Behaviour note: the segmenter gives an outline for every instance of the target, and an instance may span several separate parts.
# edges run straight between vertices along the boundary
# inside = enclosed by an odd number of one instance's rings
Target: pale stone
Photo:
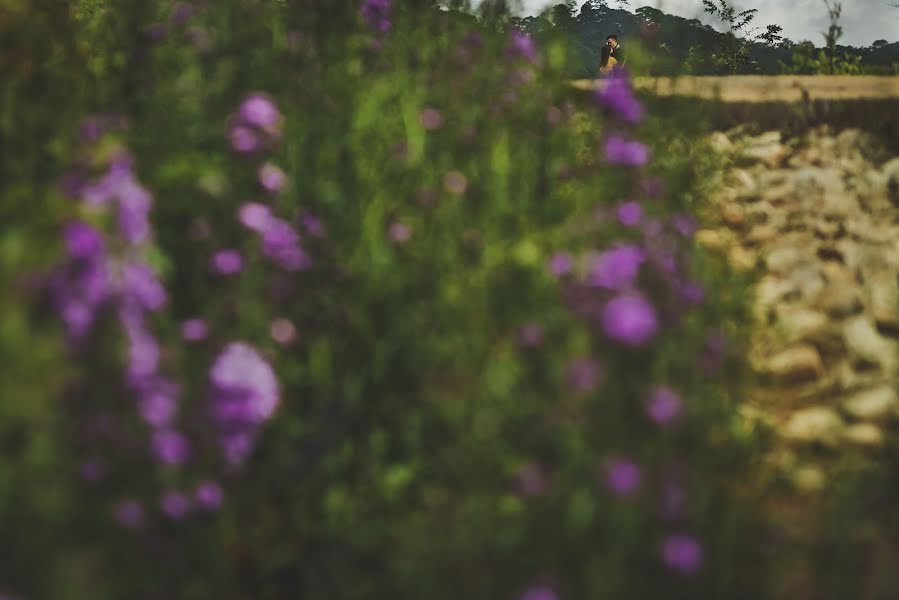
[[[813,466],[805,466],[796,470],[793,475],[793,482],[796,488],[801,491],[807,493],[812,493],[820,491],[826,487],[827,482],[827,478],[824,472],[821,468]]]
[[[897,343],[883,337],[877,330],[873,321],[869,316],[861,315],[848,321],[844,326],[844,337],[848,349],[854,359],[870,364],[879,365],[890,372],[893,368],[896,362]]]
[[[770,225],[762,224],[752,227],[746,237],[746,241],[753,244],[764,244],[776,238],[779,234],[778,230]]]
[[[835,411],[827,407],[821,406],[808,407],[793,413],[780,432],[782,436],[791,441],[809,443],[819,443],[830,446],[836,444],[843,429],[843,421]]]
[[[823,333],[829,324],[828,317],[823,313],[803,308],[783,308],[776,311],[787,342],[792,343],[811,339]]]
[[[718,152],[724,154],[731,152],[734,148],[734,144],[725,133],[719,131],[711,134],[709,141],[710,145]]]
[[[754,270],[758,263],[758,255],[753,251],[737,246],[733,246],[728,255],[728,259],[731,266],[738,272],[746,272]]]
[[[722,218],[725,224],[732,228],[737,229],[741,228],[746,223],[746,212],[743,206],[735,202],[728,203],[730,204],[725,205],[722,211]]]
[[[803,344],[780,351],[766,361],[764,368],[765,373],[779,380],[791,382],[805,381],[819,377],[823,371],[823,364],[818,350],[813,345]]]
[[[843,402],[843,407],[847,414],[857,419],[864,420],[879,420],[891,418],[897,415],[897,409],[899,409],[899,396],[894,386],[884,385],[878,387],[858,392]]]
[[[819,296],[817,306],[829,314],[836,317],[844,317],[860,312],[862,305],[859,289],[852,271],[837,263],[831,262],[825,262],[822,267],[826,283]]]
[[[866,276],[865,289],[869,309],[877,325],[887,329],[893,330],[899,328],[899,278],[899,273],[884,271],[877,271]]]
[[[696,232],[695,237],[696,243],[705,248],[711,250],[720,250],[724,248],[728,245],[728,239],[718,230],[703,229]]]
[[[844,441],[852,445],[862,448],[878,448],[884,445],[884,435],[881,429],[876,425],[869,423],[859,423],[848,426],[843,433],[843,437]]]

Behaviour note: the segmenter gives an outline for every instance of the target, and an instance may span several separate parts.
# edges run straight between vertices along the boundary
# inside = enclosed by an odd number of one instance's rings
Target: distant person
[[[601,77],[607,77],[616,69],[623,67],[625,63],[625,56],[618,39],[617,35],[613,34],[607,37],[601,52],[601,59],[599,72]]]

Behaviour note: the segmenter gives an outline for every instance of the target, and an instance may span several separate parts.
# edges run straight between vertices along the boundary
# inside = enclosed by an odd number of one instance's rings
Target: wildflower
[[[270,163],[265,163],[259,170],[258,174],[259,182],[265,190],[271,193],[276,194],[282,191],[286,185],[287,181],[286,175],[280,168],[275,165]]]
[[[604,380],[604,372],[601,365],[594,360],[588,357],[584,357],[575,360],[570,363],[566,370],[566,380],[569,388],[576,392],[590,392],[598,388]]]
[[[194,494],[194,500],[197,506],[204,510],[210,511],[218,509],[221,505],[223,501],[223,492],[219,484],[213,481],[203,481],[197,487]]]
[[[294,325],[289,319],[279,318],[273,321],[270,325],[269,331],[272,339],[279,344],[283,345],[287,345],[293,342],[296,336],[296,329]]]
[[[208,335],[208,326],[205,320],[195,317],[183,321],[180,327],[181,335],[184,340],[191,342],[196,342],[204,340]]]
[[[74,222],[67,225],[63,231],[63,235],[68,253],[71,258],[84,260],[94,258],[100,255],[103,251],[104,246],[102,237],[99,231],[88,225],[81,222]]]
[[[635,226],[639,224],[643,218],[643,208],[639,203],[631,201],[632,202],[625,202],[619,205],[616,212],[619,223],[626,226]]]
[[[636,167],[645,165],[649,160],[649,150],[647,146],[637,141],[629,141],[617,135],[608,138],[605,145],[605,156],[610,163]]]
[[[122,281],[123,286],[122,291],[123,297],[126,302],[132,302],[144,309],[151,311],[157,310],[163,306],[166,300],[166,290],[150,266],[142,262],[128,262],[121,265]]]
[[[236,420],[244,423],[259,424],[271,417],[279,402],[279,393],[277,380],[271,367],[252,346],[241,342],[234,342],[225,347],[216,359],[210,373],[210,379],[214,387],[215,401],[214,414],[224,424]]]
[[[211,263],[213,269],[218,273],[222,275],[232,275],[241,271],[243,266],[243,260],[241,255],[238,251],[231,249],[217,251],[213,256]]]
[[[587,263],[586,283],[592,286],[615,290],[624,290],[634,286],[640,267],[645,260],[645,252],[638,246],[631,244],[622,244],[598,255],[588,256]]]
[[[642,474],[638,464],[627,458],[620,458],[610,461],[605,468],[605,483],[615,495],[626,496],[631,495],[638,490],[642,482]]]
[[[190,445],[187,439],[181,434],[173,430],[166,429],[162,429],[154,432],[151,438],[151,447],[153,455],[162,463],[172,465],[177,465],[184,464],[189,459],[191,451]]]
[[[117,522],[123,527],[130,529],[137,529],[144,523],[144,509],[142,505],[136,501],[132,500],[126,500],[117,504],[114,511],[114,515]]]
[[[668,386],[660,385],[651,390],[647,399],[646,408],[648,415],[652,421],[659,425],[668,425],[680,418],[683,411],[683,404],[679,394]]]
[[[237,152],[246,153],[250,153],[255,151],[260,147],[261,142],[258,135],[250,128],[243,126],[236,126],[230,129],[229,136],[232,148]]]
[[[174,491],[168,491],[162,497],[160,503],[161,510],[169,517],[175,520],[179,520],[185,517],[191,508],[190,501],[184,494]]]
[[[439,111],[431,107],[426,107],[421,113],[419,117],[419,121],[423,128],[429,131],[433,131],[440,128],[443,123],[443,117]]]
[[[573,258],[568,252],[558,252],[553,254],[548,262],[547,267],[554,277],[560,277],[570,272],[573,267]]]
[[[605,86],[597,90],[596,98],[599,103],[608,108],[620,118],[629,123],[638,123],[645,117],[645,110],[643,106],[635,97],[626,75],[620,74],[606,80]]]
[[[321,220],[313,214],[309,212],[304,212],[300,220],[305,232],[314,237],[321,237],[324,233],[324,226]]]
[[[270,209],[264,204],[253,202],[246,202],[239,208],[238,219],[243,225],[250,229],[260,232],[264,231],[267,224],[272,215]]]
[[[601,313],[601,322],[606,335],[615,340],[630,346],[641,346],[651,339],[659,328],[655,309],[644,296],[638,293],[628,293],[617,297],[608,302]]]
[[[194,8],[189,4],[182,2],[178,2],[173,8],[170,18],[173,25],[178,26],[182,25],[188,21],[194,14]]]
[[[513,28],[509,34],[509,42],[507,48],[507,52],[510,56],[522,58],[532,63],[538,62],[539,56],[535,42],[530,36],[519,29]]]
[[[241,104],[239,108],[239,115],[244,124],[257,127],[266,131],[270,131],[276,128],[280,124],[281,116],[275,104],[267,95],[260,93],[253,93],[246,97]]]
[[[138,404],[140,413],[145,422],[157,428],[170,427],[177,411],[177,403],[176,399],[178,391],[177,386],[166,382],[155,382],[149,389],[142,391]]]
[[[390,30],[392,25],[389,20],[389,13],[391,6],[391,0],[364,0],[360,10],[362,16],[367,25],[382,32],[386,32]]]
[[[262,233],[263,253],[288,271],[295,271],[309,266],[310,260],[299,244],[299,235],[288,222],[276,217],[270,217],[264,227]]]
[[[138,325],[131,325],[126,323],[126,331],[129,343],[128,348],[129,358],[127,370],[127,378],[129,382],[136,383],[155,374],[157,369],[160,353],[158,342],[151,334]]]
[[[690,215],[684,214],[680,214],[673,217],[672,223],[676,232],[686,238],[691,238],[697,229],[697,224],[695,218]]]
[[[701,566],[704,558],[702,546],[693,536],[682,533],[676,533],[666,538],[662,548],[663,563],[671,569],[686,574],[695,573]]]
[[[388,229],[388,236],[393,242],[401,244],[409,240],[411,236],[411,229],[406,225],[400,222],[393,222]]]
[[[542,327],[539,323],[532,322],[524,324],[519,330],[518,335],[519,344],[524,347],[534,347],[539,345],[542,341],[544,336],[544,332]]]
[[[519,600],[559,600],[558,596],[553,588],[546,586],[536,586],[528,589],[522,595]]]

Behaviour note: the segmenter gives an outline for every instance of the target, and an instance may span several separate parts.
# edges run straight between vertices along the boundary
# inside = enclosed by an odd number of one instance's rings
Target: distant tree
[[[753,44],[760,44],[771,47],[777,46],[784,38],[780,35],[784,28],[776,24],[767,25],[764,32],[759,33],[760,28],[751,26],[758,9],[750,9],[739,12],[725,0],[718,0],[717,4],[712,0],[703,0],[704,11],[719,19],[728,27],[728,31],[719,37],[717,47],[713,54],[713,59],[720,65],[735,74],[740,67],[751,64],[751,53]]]
[[[827,32],[822,33],[826,44],[827,66],[827,72],[832,75],[835,71],[836,49],[837,42],[843,33],[843,29],[839,23],[842,9],[841,3],[837,2],[831,4],[831,0],[823,0],[829,16],[830,24]]]
[[[887,40],[881,39],[874,41],[872,45],[873,48],[879,48],[888,44]]]

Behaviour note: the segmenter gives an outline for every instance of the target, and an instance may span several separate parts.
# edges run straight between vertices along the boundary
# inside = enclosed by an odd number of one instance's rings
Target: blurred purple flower
[[[151,448],[154,456],[161,462],[165,464],[176,465],[184,464],[189,459],[191,451],[190,445],[186,437],[182,434],[172,430],[164,429],[153,432],[151,443]]]
[[[266,163],[260,167],[258,174],[258,178],[261,185],[268,192],[274,194],[280,193],[285,187],[287,182],[287,178],[283,170],[271,163]]]
[[[679,419],[683,412],[683,403],[678,393],[668,386],[660,385],[652,389],[648,396],[646,408],[648,415],[652,421],[659,425],[668,425]]]
[[[288,271],[294,271],[309,267],[311,262],[299,243],[299,235],[288,222],[276,217],[269,217],[262,234],[263,253]]]
[[[145,37],[152,42],[157,42],[162,40],[168,33],[168,29],[165,23],[153,23],[144,30]]]
[[[128,347],[129,355],[127,370],[127,378],[129,382],[136,383],[155,374],[157,369],[160,354],[160,350],[157,340],[148,332],[139,326],[130,326],[126,324],[126,331],[129,343]]]
[[[243,126],[235,126],[229,131],[229,136],[232,148],[237,152],[246,153],[250,153],[256,151],[260,146],[261,142],[258,135],[250,128]]]
[[[551,274],[556,277],[560,277],[570,272],[573,267],[573,259],[570,253],[564,252],[557,252],[551,256],[547,266]]]
[[[93,142],[99,139],[104,134],[105,130],[103,122],[100,117],[87,117],[80,122],[78,126],[78,133],[82,141],[87,142]]]
[[[166,303],[166,290],[150,266],[141,262],[128,262],[121,265],[123,287],[122,292],[124,300],[128,302],[133,301],[142,308],[151,311],[158,310]]]
[[[149,390],[142,392],[138,402],[139,411],[144,421],[150,425],[159,428],[169,427],[174,419],[177,409],[177,401],[178,387],[170,383],[153,385]]]
[[[645,260],[645,252],[638,246],[631,244],[621,244],[598,255],[594,254],[587,257],[586,281],[588,285],[621,291],[632,287],[635,283],[641,266]]]
[[[686,574],[694,573],[701,567],[703,560],[703,550],[701,545],[693,536],[682,533],[677,533],[667,537],[662,547],[662,557],[666,566],[673,570]]]
[[[243,260],[241,255],[237,250],[229,249],[217,251],[213,256],[211,262],[213,270],[222,275],[232,275],[240,272],[243,267]]]
[[[601,318],[604,331],[610,338],[630,346],[641,346],[650,340],[658,330],[658,323],[655,310],[651,303],[642,295],[638,293],[629,293],[617,297],[608,302],[602,312]]]
[[[637,491],[641,485],[642,481],[642,474],[638,465],[633,461],[627,458],[618,458],[610,461],[605,468],[605,480],[606,484],[613,493],[620,496],[626,496],[631,495]]]
[[[268,131],[276,129],[281,122],[281,116],[275,104],[269,96],[265,94],[257,92],[247,96],[240,105],[239,112],[240,117],[245,124],[258,127],[261,129]]]
[[[250,229],[261,233],[265,228],[267,224],[272,217],[269,207],[261,203],[253,202],[248,202],[241,205],[239,209],[238,216],[239,221],[245,226]]]
[[[152,204],[152,198],[148,191],[133,181],[128,181],[119,191],[118,221],[120,231],[125,239],[132,244],[139,244],[145,242],[149,237],[151,229],[149,219],[149,214]]]
[[[301,218],[301,223],[306,232],[313,237],[321,237],[324,233],[324,225],[318,217],[309,212],[304,212]]]
[[[195,317],[183,321],[180,327],[181,335],[184,340],[191,342],[196,342],[204,340],[208,335],[208,326],[205,320],[201,318]]]
[[[194,14],[194,8],[192,5],[182,2],[178,2],[173,8],[170,18],[173,25],[178,26],[182,25],[188,21]]]
[[[527,34],[519,29],[514,28],[509,31],[509,42],[507,48],[507,53],[511,56],[518,58],[522,58],[532,63],[536,63],[539,59],[539,55],[536,44],[532,38]]]
[[[225,460],[228,466],[233,467],[237,467],[244,463],[249,457],[253,449],[255,436],[255,429],[244,425],[246,431],[240,432],[232,431],[224,433],[219,436],[219,440]]]
[[[523,593],[519,600],[559,600],[559,597],[553,588],[541,585],[529,588]]]
[[[692,216],[687,214],[678,214],[672,220],[675,231],[682,236],[688,238],[692,237],[697,229],[696,219]]]
[[[197,487],[194,494],[194,500],[196,504],[200,509],[210,511],[216,510],[222,505],[224,497],[223,492],[219,484],[214,481],[203,481]]]
[[[399,222],[393,222],[388,229],[388,237],[394,242],[400,244],[408,241],[411,237],[411,229],[403,223]]]
[[[185,517],[190,510],[191,506],[190,500],[182,493],[175,491],[167,491],[160,500],[160,507],[163,513],[175,520],[179,520]]]
[[[597,89],[596,98],[599,103],[612,111],[621,119],[629,123],[638,123],[645,117],[645,110],[643,106],[634,95],[627,75],[620,71],[606,80],[604,87]]]
[[[281,345],[288,345],[294,341],[296,337],[296,329],[294,325],[290,320],[283,318],[278,318],[271,322],[269,332],[272,339],[277,343]]]
[[[644,212],[642,206],[637,202],[629,201],[619,205],[616,212],[619,223],[626,226],[635,226],[639,224],[643,218]]]
[[[69,256],[75,259],[89,259],[94,258],[102,254],[104,247],[103,239],[101,233],[92,227],[82,222],[74,222],[65,226],[63,234]]]
[[[382,32],[386,32],[390,30],[391,26],[389,19],[389,14],[392,2],[389,0],[364,0],[360,8],[360,12],[366,24],[370,27],[378,30]]]
[[[440,112],[436,109],[432,107],[426,107],[420,114],[419,121],[423,128],[429,131],[433,131],[441,127],[443,123],[443,118]]]
[[[521,326],[518,335],[519,344],[524,347],[533,347],[537,346],[543,341],[544,333],[542,326],[538,323],[534,322],[530,322]]]
[[[581,357],[570,362],[566,369],[566,381],[569,388],[576,392],[582,393],[594,391],[603,383],[605,375],[602,365],[593,359],[588,357]]]
[[[686,301],[689,305],[693,306],[701,304],[705,299],[705,290],[699,283],[687,281],[688,282],[678,282],[676,285],[676,291],[679,297]]]
[[[209,375],[214,388],[214,414],[221,421],[226,423],[235,419],[243,423],[260,424],[272,416],[279,402],[279,392],[277,379],[271,367],[253,347],[242,342],[234,342],[225,347],[216,359]]]
[[[528,496],[539,496],[545,493],[549,485],[549,476],[545,468],[540,464],[536,462],[531,462],[524,466],[516,475],[516,485],[521,494]]]
[[[136,529],[143,525],[144,519],[144,509],[142,505],[136,501],[132,500],[126,500],[118,503],[114,510],[114,515],[117,522],[123,527],[130,529]]]
[[[610,163],[633,167],[642,166],[648,163],[649,159],[649,149],[646,145],[636,141],[629,141],[620,136],[614,135],[607,139],[604,149],[606,158]]]

